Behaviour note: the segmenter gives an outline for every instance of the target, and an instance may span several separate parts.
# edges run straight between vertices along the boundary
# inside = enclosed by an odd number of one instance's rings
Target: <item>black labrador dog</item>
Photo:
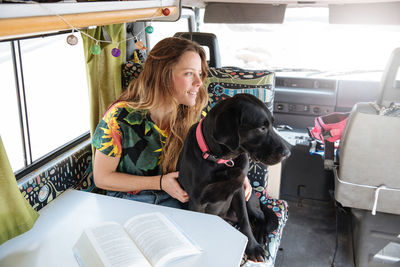
[[[212,108],[204,119],[197,124],[193,125],[189,131],[178,163],[179,175],[178,180],[189,196],[189,210],[217,215],[234,225],[238,226],[241,232],[249,238],[245,252],[249,258],[255,261],[264,261],[265,253],[261,244],[265,243],[269,233],[277,228],[279,222],[274,212],[262,205],[254,192],[246,203],[243,184],[249,168],[249,156],[253,161],[272,166],[291,154],[284,140],[272,129],[273,117],[264,103],[254,96],[249,94],[238,94],[233,97],[219,102]]]

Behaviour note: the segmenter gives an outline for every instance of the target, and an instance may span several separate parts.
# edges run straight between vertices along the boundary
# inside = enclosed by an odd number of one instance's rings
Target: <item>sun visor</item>
[[[334,24],[389,24],[396,25],[400,24],[400,2],[384,2],[380,3],[351,4],[329,5],[329,23]]]
[[[204,19],[204,23],[278,23],[283,23],[286,7],[286,5],[281,4],[277,5],[267,4],[260,4],[238,3],[208,3],[205,8]]]

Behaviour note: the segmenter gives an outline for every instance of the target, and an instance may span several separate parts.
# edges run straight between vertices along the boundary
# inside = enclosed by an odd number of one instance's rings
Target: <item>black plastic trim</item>
[[[24,40],[28,39],[41,38],[58,35],[69,33],[71,33],[71,30],[62,30],[64,31],[59,31],[51,33],[42,34],[38,34],[21,37],[16,38],[12,38],[0,40],[0,42],[15,41]]]

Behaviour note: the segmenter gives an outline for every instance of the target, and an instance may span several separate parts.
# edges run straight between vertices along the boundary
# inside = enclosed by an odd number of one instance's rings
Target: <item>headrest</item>
[[[205,85],[209,94],[209,102],[208,111],[217,102],[228,97],[231,97],[239,93],[247,93],[255,96],[265,103],[271,112],[273,111],[273,104],[275,88],[275,73],[265,70],[246,70],[234,67],[226,67],[222,68],[209,68],[208,75]]]
[[[188,39],[193,41],[199,44],[199,45],[208,47],[209,51],[209,54],[210,58],[208,62],[209,67],[221,67],[221,62],[220,57],[219,46],[218,41],[216,35],[212,33],[198,32],[179,32],[175,33],[174,37],[180,37]]]

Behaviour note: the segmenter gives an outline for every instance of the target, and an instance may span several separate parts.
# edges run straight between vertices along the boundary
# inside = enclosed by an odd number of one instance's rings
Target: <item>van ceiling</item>
[[[182,5],[187,6],[205,8],[204,21],[206,23],[283,23],[286,8],[301,7],[329,7],[329,23],[334,24],[368,24],[377,25],[381,24],[390,25],[400,25],[400,0],[341,0],[301,0],[297,1],[283,0],[233,0],[229,1],[225,0],[210,1],[206,0],[182,0]]]
[[[328,7],[328,5],[349,4],[372,3],[399,2],[400,0],[296,0],[238,0],[182,0],[182,6],[204,8],[207,3],[243,3],[266,4],[281,4],[288,5],[288,7],[302,7],[306,6],[311,7]]]

